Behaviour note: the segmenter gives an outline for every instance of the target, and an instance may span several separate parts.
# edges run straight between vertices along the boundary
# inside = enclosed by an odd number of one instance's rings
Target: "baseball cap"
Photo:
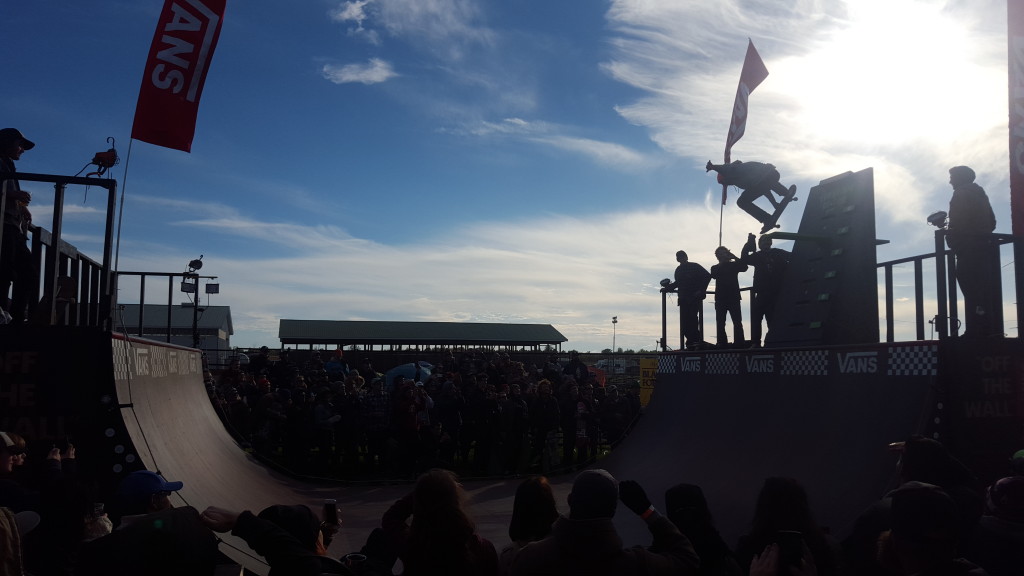
[[[34,142],[28,140],[17,128],[4,128],[0,130],[0,142],[13,142],[20,141],[21,145],[24,150],[30,150],[35,146]]]
[[[174,492],[182,489],[183,483],[179,481],[169,482],[161,475],[155,472],[146,470],[139,470],[131,473],[121,480],[116,491],[115,496],[125,508],[127,513],[141,513],[152,495],[162,492]]]

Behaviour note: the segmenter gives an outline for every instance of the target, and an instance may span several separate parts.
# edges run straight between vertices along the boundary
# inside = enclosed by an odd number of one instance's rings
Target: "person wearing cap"
[[[964,337],[983,338],[1002,336],[1002,313],[998,280],[1000,276],[998,244],[994,243],[991,237],[996,225],[996,220],[989,200],[983,188],[975,182],[976,173],[968,166],[956,166],[949,169],[949,182],[954,191],[949,203],[946,243],[956,256],[956,278],[964,297]]]
[[[891,493],[891,505],[892,523],[890,530],[882,534],[878,542],[878,556],[881,563],[890,573],[909,576],[914,575],[985,576],[989,574],[986,570],[959,556],[957,552],[957,543],[960,530],[957,503],[939,486],[911,480]]]
[[[193,575],[213,576],[219,555],[216,535],[204,525],[197,510],[189,506],[173,507],[169,499],[170,494],[184,488],[181,481],[168,481],[159,473],[146,470],[131,472],[121,480],[113,496],[114,513],[123,515],[117,528],[109,534],[84,543],[79,550],[74,571],[75,576],[86,576],[114,574]]]
[[[963,544],[973,531],[984,510],[983,494],[974,473],[955,457],[938,440],[915,434],[903,441],[890,444],[889,449],[900,456],[897,465],[900,485],[910,482],[924,483],[940,487],[946,495],[956,502],[959,544]],[[896,491],[891,491],[864,511],[856,520],[852,529],[842,542],[843,555],[852,572],[856,574],[879,574],[883,569],[879,566],[878,545],[879,535],[893,526],[893,496]]]
[[[3,232],[0,238],[0,324],[24,321],[29,298],[29,286],[34,279],[38,278],[27,243],[28,231],[32,229],[31,215],[27,207],[31,199],[30,193],[22,190],[17,179],[7,177],[16,172],[15,162],[25,152],[36,145],[15,128],[2,128],[0,132],[0,212],[2,212]],[[8,293],[13,286],[14,292],[8,301]]]
[[[635,481],[618,482],[609,472],[601,469],[583,471],[575,478],[568,499],[570,512],[568,517],[561,517],[554,522],[549,536],[524,547],[512,562],[509,573],[513,576],[527,576],[579,574],[628,576],[642,574],[650,576],[684,576],[697,574],[700,561],[688,539],[670,521],[655,510],[642,487]],[[619,500],[646,523],[654,539],[651,547],[636,546],[625,548],[612,520]]]
[[[122,523],[129,523],[144,515],[172,508],[169,498],[171,494],[183,488],[183,482],[178,481],[170,482],[156,472],[145,470],[139,470],[131,473],[121,480],[114,495],[115,504]]]
[[[347,564],[327,556],[321,524],[315,513],[306,505],[273,505],[255,514],[247,510],[240,513],[214,506],[208,507],[201,515],[201,519],[206,526],[216,532],[228,532],[244,540],[256,552],[266,558],[270,566],[269,576],[279,574],[293,576],[318,576],[324,574],[354,574]]]

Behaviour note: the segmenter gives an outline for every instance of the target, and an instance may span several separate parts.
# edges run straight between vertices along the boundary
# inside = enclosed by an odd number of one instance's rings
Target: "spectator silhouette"
[[[134,472],[122,479],[114,496],[116,510],[120,515],[120,526],[110,534],[85,543],[79,552],[75,574],[88,576],[104,574],[145,574],[175,576],[182,574],[212,575],[218,560],[217,538],[202,522],[198,511],[191,507],[173,508],[168,496],[183,487],[182,482],[168,482],[158,473],[144,470]]]
[[[208,507],[201,515],[202,522],[214,532],[229,532],[243,539],[255,551],[266,558],[271,568],[269,575],[300,576],[318,576],[322,574],[353,574],[352,570],[345,564],[326,555],[320,521],[306,505],[275,505],[264,509],[257,516],[248,510],[240,513],[217,507]]]
[[[838,573],[838,548],[818,525],[814,519],[805,489],[796,479],[783,477],[771,477],[766,479],[759,494],[750,532],[739,539],[736,555],[741,568],[749,573],[754,557],[762,554],[770,544],[778,544],[779,532],[799,532],[812,557],[819,575],[826,576]]]
[[[548,536],[552,525],[559,517],[553,492],[548,479],[543,476],[534,476],[523,481],[516,490],[508,533],[512,542],[502,550],[499,556],[499,574],[504,575],[508,573],[511,563],[522,548],[528,544],[542,539]]]
[[[984,503],[975,478],[969,469],[951,455],[940,442],[918,435],[913,435],[905,441],[894,445],[894,449],[899,452],[898,473],[900,484],[916,481],[938,486],[957,503],[960,539],[965,539],[972,531],[983,511]],[[877,545],[879,535],[892,527],[891,506],[893,493],[888,493],[859,516],[851,532],[842,542],[845,561],[855,574],[885,574],[885,568],[879,564]]]
[[[497,554],[492,543],[476,534],[474,524],[464,509],[464,492],[453,474],[447,470],[435,469],[420,476],[413,491],[395,502],[385,513],[382,519],[382,529],[389,536],[393,552],[402,562],[405,576],[444,574],[454,576],[487,576],[497,574]]]
[[[628,576],[642,574],[652,576],[697,574],[699,560],[689,541],[672,523],[653,508],[642,487],[634,481],[619,482],[605,470],[596,469],[582,472],[575,479],[568,499],[570,515],[556,520],[548,537],[523,548],[512,563],[510,574],[523,576],[579,574]],[[627,507],[645,521],[653,536],[653,543],[650,549],[639,546],[624,548],[612,522],[620,498]]]
[[[700,568],[698,572],[699,576],[739,576],[742,572],[732,551],[722,538],[716,528],[704,494],[700,487],[692,484],[679,484],[668,489],[665,494],[666,514],[669,519],[691,542],[700,560]]]
[[[984,576],[988,573],[983,569],[958,556],[956,550],[961,529],[957,502],[939,487],[931,484],[913,481],[904,484],[890,495],[892,528],[883,533],[878,541],[880,563],[894,574],[903,576],[918,575],[959,575]]]
[[[967,559],[980,565],[993,576],[1003,576],[1020,575],[1024,564],[1024,476],[1013,476],[999,479],[987,489],[986,511],[980,520],[971,538],[964,555]]]

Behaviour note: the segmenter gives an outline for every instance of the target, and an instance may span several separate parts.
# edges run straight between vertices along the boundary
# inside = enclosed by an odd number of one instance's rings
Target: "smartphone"
[[[338,517],[336,499],[325,499],[323,506],[323,521],[327,524],[334,525],[338,525]]]
[[[804,542],[801,531],[777,531],[776,542],[779,546],[780,554],[779,559],[780,573],[788,573],[788,567],[793,566],[799,566],[803,556]]]

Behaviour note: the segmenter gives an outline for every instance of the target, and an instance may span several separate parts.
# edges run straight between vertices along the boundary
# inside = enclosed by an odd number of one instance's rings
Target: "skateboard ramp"
[[[115,337],[113,341],[114,377],[125,431],[144,468],[160,471],[167,479],[183,481],[185,487],[176,495],[181,504],[192,506],[201,511],[211,504],[237,511],[249,509],[255,512],[274,504],[306,504],[318,513],[325,498],[337,499],[342,526],[329,551],[336,557],[359,550],[388,507],[412,487],[407,484],[392,486],[364,486],[335,483],[314,484],[300,481],[267,468],[244,451],[224,428],[209,399],[203,383],[199,353],[195,350]],[[473,482],[466,486],[479,531],[499,546],[508,538],[506,534],[516,482]],[[222,534],[221,551],[243,566],[264,575],[270,567],[242,541],[228,534]],[[125,469],[133,463],[124,461]]]

